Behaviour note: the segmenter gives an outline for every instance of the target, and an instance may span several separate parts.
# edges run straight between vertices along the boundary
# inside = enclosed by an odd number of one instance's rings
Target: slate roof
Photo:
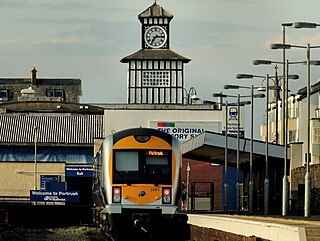
[[[139,19],[141,18],[156,17],[162,17],[173,18],[174,16],[173,14],[163,8],[158,4],[155,2],[154,4],[138,15]]]
[[[81,87],[81,79],[62,78],[37,78],[37,85],[80,85]],[[0,78],[0,84],[30,84],[30,78]]]
[[[122,63],[128,63],[129,61],[140,60],[179,60],[185,62],[183,63],[187,63],[191,61],[191,59],[185,57],[169,49],[142,49],[122,59],[121,60]]]

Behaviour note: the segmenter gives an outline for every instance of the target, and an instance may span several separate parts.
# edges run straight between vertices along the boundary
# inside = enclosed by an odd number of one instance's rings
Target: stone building
[[[0,78],[0,103],[10,101],[14,102],[17,101],[55,101],[68,102],[79,103],[79,99],[82,94],[81,84],[81,80],[76,78],[37,78],[37,71],[34,65],[31,70],[31,76],[28,78]]]

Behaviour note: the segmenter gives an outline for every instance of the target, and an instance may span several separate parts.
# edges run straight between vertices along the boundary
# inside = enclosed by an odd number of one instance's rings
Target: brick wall
[[[300,212],[304,210],[304,203],[305,181],[306,167],[302,166],[294,169],[291,172],[291,210],[294,211]],[[314,165],[310,165],[311,183],[311,212],[320,212],[320,198],[319,200],[320,194],[320,164],[316,164]]]

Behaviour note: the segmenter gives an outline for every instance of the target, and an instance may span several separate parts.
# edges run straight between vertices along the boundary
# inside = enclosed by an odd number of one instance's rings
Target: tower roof
[[[173,18],[174,16],[173,14],[163,8],[155,1],[156,2],[144,11],[138,15],[139,20],[140,18],[157,17],[162,17]]]
[[[136,60],[179,60],[185,63],[187,63],[191,61],[190,59],[180,55],[173,51],[169,49],[142,49],[122,59],[121,60],[122,63],[128,63],[129,61]]]

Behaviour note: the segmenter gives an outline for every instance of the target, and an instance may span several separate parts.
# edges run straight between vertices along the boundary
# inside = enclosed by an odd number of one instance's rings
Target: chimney
[[[31,71],[31,83],[32,85],[36,85],[37,84],[36,77],[37,70],[36,69],[34,64]]]

